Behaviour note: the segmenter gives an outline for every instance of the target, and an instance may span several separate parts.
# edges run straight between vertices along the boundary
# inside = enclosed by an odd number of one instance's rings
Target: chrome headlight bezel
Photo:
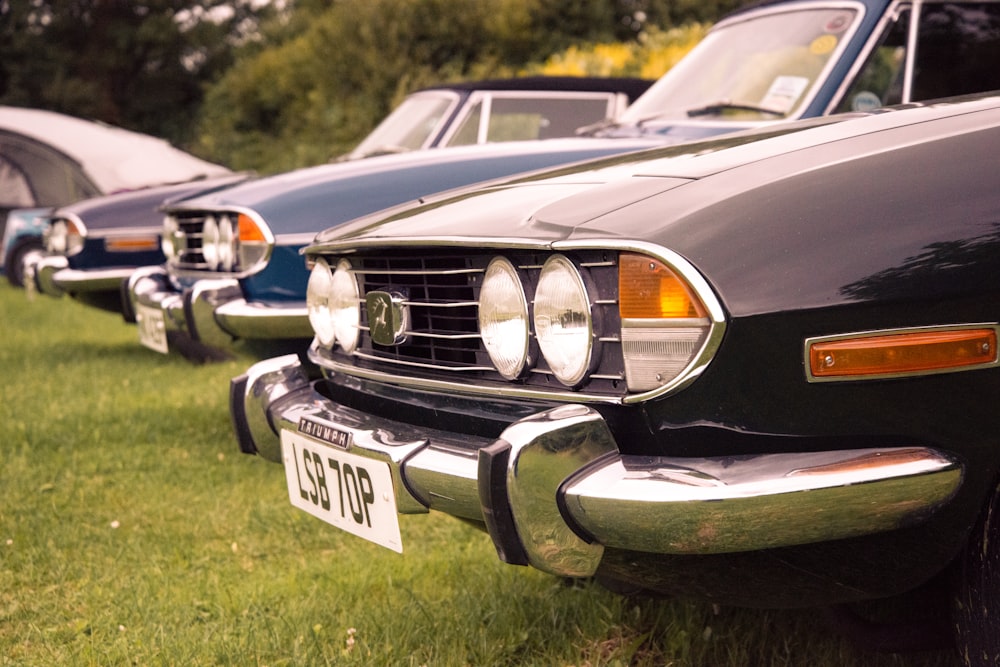
[[[307,285],[307,310],[310,323],[315,333],[318,345],[331,350],[338,344],[344,353],[351,354],[356,348],[360,338],[360,293],[357,281],[352,272],[350,262],[344,258],[339,261],[335,269],[331,269],[327,259],[318,258],[314,261]]]
[[[345,353],[350,354],[357,348],[360,338],[361,311],[360,300],[360,290],[357,279],[353,273],[351,263],[345,259],[341,259],[333,272],[331,282],[330,311],[334,329],[336,342]]]
[[[333,274],[326,260],[320,258],[315,260],[307,284],[306,302],[309,322],[314,331],[317,342],[323,347],[331,349],[336,341],[336,333],[331,310],[331,300],[333,289]]]
[[[54,218],[49,223],[43,233],[43,242],[47,252],[57,255],[70,256],[77,254],[83,249],[86,230],[81,222],[67,218]]]
[[[164,215],[161,234],[161,250],[165,258],[168,263],[174,260],[180,256],[181,249],[180,244],[180,226],[176,218],[172,215]]]
[[[554,376],[565,386],[574,387],[584,380],[592,365],[594,348],[594,323],[589,293],[583,277],[574,263],[566,255],[556,254],[547,259],[540,272],[534,298],[533,315],[535,333],[540,352]]]
[[[478,316],[479,331],[485,348],[493,364],[503,378],[510,380],[520,377],[528,364],[531,338],[527,298],[524,289],[524,281],[512,263],[504,257],[495,257],[489,264],[484,275],[479,297]]]

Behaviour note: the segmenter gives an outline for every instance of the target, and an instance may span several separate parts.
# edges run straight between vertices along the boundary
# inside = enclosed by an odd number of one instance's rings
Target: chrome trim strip
[[[451,381],[410,378],[393,373],[360,368],[347,364],[341,364],[317,353],[315,340],[308,350],[308,360],[329,371],[391,385],[416,388],[440,392],[453,392],[457,391],[478,396],[503,397],[548,401],[556,400],[574,403],[589,403],[622,404],[622,397],[580,393],[558,390],[527,389],[521,386],[484,385]],[[496,371],[496,368],[478,368],[464,367],[460,370]],[[354,352],[355,355],[366,359],[365,355]],[[372,359],[384,361],[382,358],[372,357]],[[435,371],[441,367],[432,366]]]
[[[876,330],[811,337],[805,339],[803,347],[804,372],[808,383],[822,383],[856,381],[870,381],[936,375],[984,369],[1000,366],[1000,351],[994,349],[994,360],[986,363],[956,367],[899,373],[892,373],[827,377],[817,377],[812,372],[810,361],[810,349],[813,344],[849,339],[858,339],[885,336],[980,329],[992,329],[996,334],[1000,346],[1000,323],[968,323],[962,324],[896,328],[892,329]]]
[[[383,357],[356,350],[352,356],[368,360],[400,366],[439,371],[455,372],[457,373],[473,371],[480,372],[497,372],[493,366],[446,366],[435,364],[416,362]],[[337,364],[325,359],[324,367],[333,369]],[[348,372],[346,374],[362,377],[366,377],[362,373]],[[353,365],[344,367],[354,369]],[[388,377],[396,377],[389,373]],[[392,384],[408,384],[402,382]],[[377,379],[371,377],[367,379]]]
[[[41,251],[37,251],[25,257],[22,261],[22,276],[33,276],[31,283],[43,294],[54,297],[61,297],[65,291],[55,282],[55,275],[68,268],[68,259],[62,255],[44,255]],[[27,277],[24,284],[28,284]]]
[[[248,302],[241,296],[215,308],[213,316],[221,328],[238,338],[259,339],[311,339],[314,333],[308,319],[308,312],[306,306],[300,302],[279,303],[275,302],[264,303]]]
[[[478,307],[478,302],[470,301],[460,301],[444,303],[412,301],[414,300],[403,299],[400,303],[404,305],[429,308],[446,309],[466,307]]]
[[[60,290],[77,293],[103,291],[116,291],[120,289],[123,281],[128,279],[138,267],[120,267],[122,268],[106,269],[76,270],[67,268],[57,271],[52,277],[53,282]]]
[[[351,268],[350,273],[357,275],[365,275],[372,274],[393,276],[394,275],[406,276],[441,275],[458,275],[481,274],[485,273],[485,269],[470,268],[472,269],[453,269],[449,270],[435,269],[420,270],[418,269],[404,269],[364,270]]]

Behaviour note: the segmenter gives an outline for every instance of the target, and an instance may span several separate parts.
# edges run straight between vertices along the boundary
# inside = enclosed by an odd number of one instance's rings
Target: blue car
[[[290,345],[302,351],[310,335],[305,302],[307,270],[299,251],[323,228],[439,191],[517,172],[784,123],[793,120],[1000,88],[1000,68],[993,67],[1000,48],[1000,3],[957,0],[913,3],[894,0],[777,0],[734,13],[716,25],[703,41],[616,119],[593,125],[579,138],[505,143],[501,154],[494,148],[441,149],[428,156],[383,156],[378,162],[348,163],[261,179],[211,196],[191,199],[167,208],[164,236],[168,262],[133,274],[128,291],[144,345],[164,353],[172,348],[224,351],[234,340],[245,340],[266,352]]]
[[[26,287],[54,297],[66,295],[98,308],[123,314],[123,284],[136,268],[162,263],[164,259],[160,234],[163,216],[160,207],[166,203],[232,186],[249,178],[248,174],[230,174],[224,176],[150,188],[88,199],[49,211],[35,218],[35,225],[41,230],[46,252],[38,252],[23,262]]]

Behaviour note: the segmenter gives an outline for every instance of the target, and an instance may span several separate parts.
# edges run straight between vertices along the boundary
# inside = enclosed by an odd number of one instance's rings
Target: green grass
[[[199,366],[141,348],[135,330],[116,317],[64,299],[35,298],[2,283],[0,297],[0,665],[590,665],[954,665],[951,653],[898,656],[859,653],[829,633],[814,611],[780,612],[720,609],[698,602],[622,598],[590,583],[571,585],[537,571],[500,564],[488,539],[479,531],[439,514],[401,517],[405,554],[401,556],[335,530],[289,505],[281,467],[238,453],[227,411],[228,380],[253,362],[250,358]]]

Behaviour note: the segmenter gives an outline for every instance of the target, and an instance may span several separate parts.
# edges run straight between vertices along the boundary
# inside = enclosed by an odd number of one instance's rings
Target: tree
[[[102,121],[185,143],[190,136],[192,116],[200,105],[204,88],[231,65],[233,49],[255,33],[259,19],[272,10],[255,7],[253,0],[0,0],[0,103],[47,109]]]

